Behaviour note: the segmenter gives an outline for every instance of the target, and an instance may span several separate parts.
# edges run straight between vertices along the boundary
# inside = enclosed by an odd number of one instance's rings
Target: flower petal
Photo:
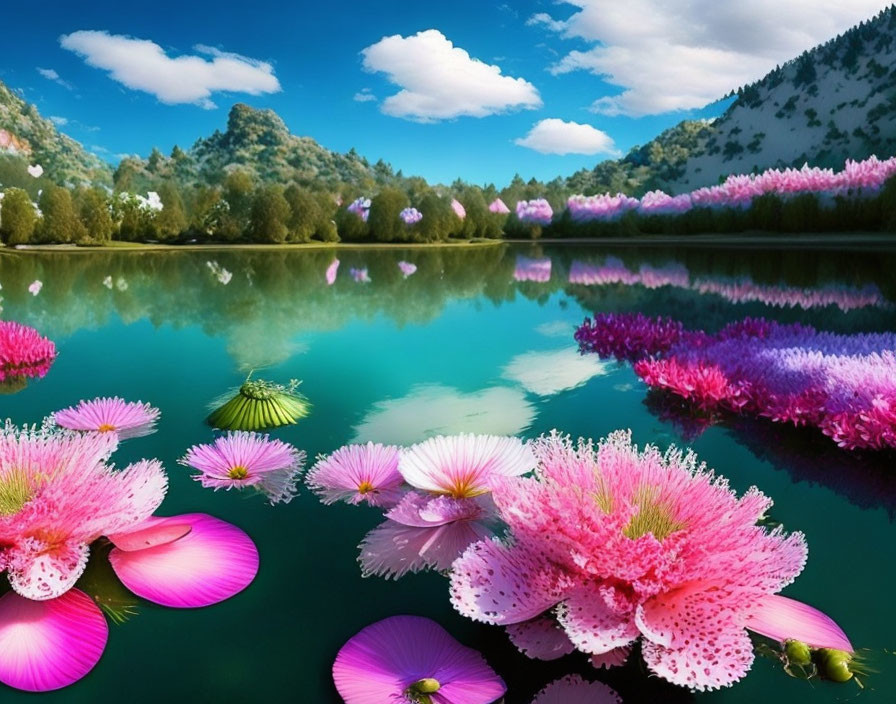
[[[790,639],[802,641],[815,648],[831,648],[853,653],[853,648],[847,636],[842,630],[830,617],[807,604],[778,595],[764,595],[753,606],[751,615],[747,621],[746,627],[760,634],[781,642]]]
[[[622,700],[617,693],[608,686],[600,682],[587,682],[578,675],[567,675],[549,684],[537,694],[531,704],[621,704]]]
[[[603,654],[632,642],[639,634],[631,615],[618,614],[608,608],[600,591],[593,585],[584,585],[572,592],[557,610],[558,620],[577,649],[588,654]]]
[[[608,669],[623,665],[627,660],[633,648],[629,645],[620,647],[599,655],[592,655],[590,659],[592,666],[598,669]]]
[[[37,600],[46,600],[59,597],[71,589],[86,567],[89,555],[89,546],[82,543],[70,543],[52,547],[48,547],[44,542],[34,539],[27,539],[12,551],[7,565],[9,582],[15,592],[28,599]]]
[[[72,589],[59,598],[43,601],[31,600],[9,591],[0,598],[0,681],[12,687],[28,691],[47,691],[62,688],[84,677],[98,661],[106,645],[108,628],[105,618],[92,599],[78,589]]]
[[[126,552],[141,550],[173,542],[183,537],[191,531],[191,525],[184,523],[173,523],[164,518],[152,517],[138,526],[136,530],[107,536],[110,541],[119,549]]]
[[[635,616],[635,623],[642,634],[649,640],[664,647],[677,647],[689,639],[693,640],[709,628],[714,631],[722,630],[731,625],[742,626],[742,622],[732,609],[735,599],[732,591],[709,582],[694,581],[668,592],[657,595],[638,607]]]
[[[229,523],[205,514],[185,514],[164,519],[170,525],[190,525],[191,531],[178,540],[145,549],[130,552],[115,548],[110,552],[110,560],[114,570],[126,587],[139,596],[162,605],[177,608],[201,607],[220,602],[240,592],[252,582],[258,570],[258,552],[252,540],[240,529]]]
[[[744,628],[732,627],[724,631],[699,633],[699,637],[691,638],[679,647],[667,648],[645,639],[642,644],[642,655],[646,664],[657,675],[673,683],[702,691],[712,690],[729,685],[745,676],[752,664],[754,656],[751,640]]]
[[[542,615],[531,620],[516,624],[507,625],[506,630],[509,638],[520,651],[530,658],[548,661],[555,660],[572,652],[576,648],[553,616],[547,615]]]

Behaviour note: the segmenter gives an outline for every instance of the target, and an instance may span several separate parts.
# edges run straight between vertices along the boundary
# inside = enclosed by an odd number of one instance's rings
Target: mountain
[[[361,186],[376,183],[387,183],[396,179],[390,166],[382,162],[372,165],[352,149],[346,154],[329,151],[311,138],[293,135],[279,116],[271,109],[256,109],[244,104],[235,104],[229,113],[226,131],[217,130],[211,136],[199,139],[187,152],[175,146],[170,156],[164,156],[156,149],[147,159],[131,158],[123,160],[116,174],[116,184],[127,178],[127,186],[140,190],[142,185],[156,182],[160,179],[173,178],[184,184],[197,183],[213,184],[222,182],[228,173],[235,170],[247,172],[257,180],[285,184],[294,181],[304,184],[326,184],[349,183]]]
[[[81,144],[58,131],[52,122],[41,117],[36,107],[25,101],[0,81],[0,155],[10,168],[21,170],[22,165],[34,164],[42,167],[47,178],[62,184],[75,185],[83,183],[111,183],[111,169],[105,162],[85,150]]]
[[[604,162],[589,170],[581,170],[566,179],[568,186],[578,192],[620,191],[636,194],[658,187],[675,194],[716,183],[730,173],[745,173],[773,167],[801,167],[804,163],[841,169],[846,158],[861,160],[873,154],[883,158],[896,154],[896,6],[892,6],[866,22],[780,66],[760,80],[737,91],[736,98],[722,116],[713,121],[685,121],[617,161]]]

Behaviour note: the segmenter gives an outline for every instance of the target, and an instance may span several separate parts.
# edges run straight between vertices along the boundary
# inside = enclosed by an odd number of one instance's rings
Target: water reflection
[[[594,377],[607,374],[617,366],[615,363],[601,360],[594,355],[581,355],[575,347],[553,350],[527,352],[516,356],[502,369],[502,377],[518,383],[529,392],[542,396],[549,396],[581,386]]]
[[[416,386],[404,397],[376,402],[356,427],[353,442],[373,441],[383,443],[406,445],[440,434],[473,433],[504,435],[521,435],[532,423],[537,412],[521,390],[505,387],[493,387],[471,392],[463,392],[455,388],[433,384]]]

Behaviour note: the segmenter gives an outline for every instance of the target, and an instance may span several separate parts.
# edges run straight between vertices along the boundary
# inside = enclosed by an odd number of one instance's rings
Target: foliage
[[[11,245],[22,244],[27,244],[32,238],[37,220],[37,216],[34,207],[30,198],[24,190],[17,188],[12,188],[5,191],[5,195],[0,204],[0,237],[4,243]]]

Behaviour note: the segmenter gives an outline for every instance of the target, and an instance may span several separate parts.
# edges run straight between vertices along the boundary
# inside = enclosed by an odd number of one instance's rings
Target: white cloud
[[[366,88],[361,91],[354,94],[353,100],[357,102],[365,102],[376,101],[377,99],[375,95],[371,93],[369,89]]]
[[[718,0],[628,0],[624,3],[609,3],[598,0],[566,0],[579,10],[562,22],[542,12],[531,17],[528,24],[541,25],[566,37],[597,43],[587,51],[571,51],[551,68],[555,74],[584,69],[603,77],[609,83],[623,88],[621,94],[596,100],[590,109],[601,114],[638,116],[701,107],[740,86],[762,77],[776,66],[833,37],[890,4],[889,0],[746,0],[725,3]]]
[[[73,90],[73,86],[69,83],[61,78],[59,74],[54,69],[42,68],[38,67],[37,72],[45,78],[56,83],[69,90]]]
[[[472,58],[467,51],[455,46],[439,30],[431,29],[406,37],[396,35],[385,37],[362,51],[364,69],[370,72],[382,72],[402,90],[382,101],[381,109],[385,114],[419,121],[428,122],[464,116],[483,117],[516,108],[538,108],[542,103],[537,89],[525,79],[502,75],[500,67]]]
[[[613,155],[619,154],[611,137],[604,132],[589,125],[553,118],[547,118],[536,123],[525,137],[516,139],[515,144],[526,147],[544,154],[586,154],[591,155],[601,153]]]
[[[518,435],[530,426],[535,416],[535,410],[520,390],[504,387],[493,387],[470,393],[464,393],[454,388],[433,384],[416,386],[405,397],[377,402],[356,427],[353,442],[369,441],[398,444],[411,444],[435,435],[468,432],[502,435]]]
[[[571,321],[555,320],[539,324],[534,330],[539,334],[548,337],[563,337],[572,338],[574,332],[578,323]]]
[[[595,355],[581,355],[574,347],[555,350],[526,352],[515,357],[503,368],[502,377],[520,383],[528,391],[543,396],[553,395],[579,386],[596,376],[604,375],[610,372],[612,367],[611,363],[601,360]]]
[[[270,64],[203,45],[193,47],[197,53],[210,56],[212,60],[196,55],[168,56],[161,46],[151,41],[100,31],[78,31],[59,38],[61,46],[82,56],[88,65],[109,71],[110,77],[128,87],[155,95],[162,102],[168,104],[191,103],[206,108],[215,108],[210,96],[217,91],[240,92],[255,95],[278,92],[281,88]]]
[[[69,121],[67,118],[60,116],[49,116],[49,120],[57,126],[63,126],[67,125]]]

